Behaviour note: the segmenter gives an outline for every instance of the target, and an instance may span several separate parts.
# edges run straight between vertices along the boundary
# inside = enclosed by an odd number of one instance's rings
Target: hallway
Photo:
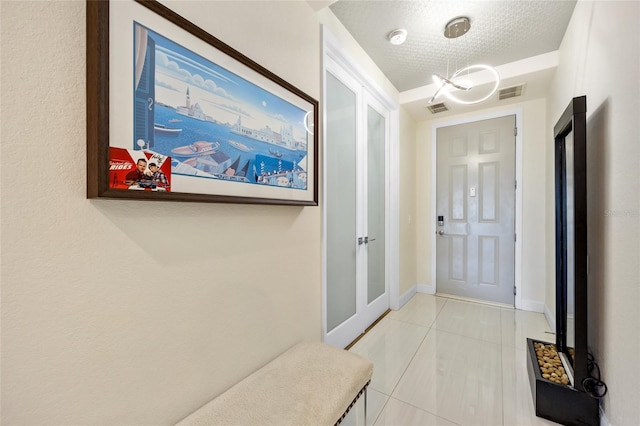
[[[392,311],[349,350],[374,361],[374,373],[368,393],[367,424],[384,425],[548,425],[556,424],[535,416],[526,368],[526,337],[552,342],[556,340],[543,314],[509,309],[449,299],[418,293],[400,311]]]

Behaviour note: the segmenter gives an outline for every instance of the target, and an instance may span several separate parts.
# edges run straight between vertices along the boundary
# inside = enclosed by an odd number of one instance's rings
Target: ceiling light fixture
[[[407,34],[407,30],[403,29],[398,29],[391,31],[387,36],[387,37],[389,41],[392,45],[399,45],[403,44],[406,40]]]
[[[441,92],[448,98],[453,101],[458,103],[467,105],[480,103],[488,99],[495,93],[499,85],[500,77],[497,71],[492,67],[488,65],[476,64],[478,65],[468,65],[455,71],[450,77],[444,77],[438,74],[433,74],[432,78],[439,87],[428,103],[433,103]],[[444,36],[449,39],[457,38],[467,33],[471,27],[469,18],[465,17],[457,17],[448,22],[445,27]],[[484,90],[476,90],[476,88],[486,84],[491,84],[491,89],[487,92]],[[448,72],[449,58],[447,58],[447,76]],[[474,86],[474,79],[476,83]]]

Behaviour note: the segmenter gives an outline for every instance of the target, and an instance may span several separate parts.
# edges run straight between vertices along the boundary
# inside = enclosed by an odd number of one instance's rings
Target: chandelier
[[[498,87],[500,81],[500,77],[497,71],[489,65],[477,64],[475,65],[468,65],[457,70],[447,77],[441,75],[436,73],[432,75],[434,83],[438,85],[437,90],[432,97],[429,103],[433,103],[441,93],[452,101],[462,104],[476,104],[484,101],[488,99],[494,94]],[[458,17],[448,22],[445,27],[444,36],[449,39],[457,38],[467,33],[470,28],[470,20],[466,17]],[[447,58],[447,76],[449,72],[449,58]]]

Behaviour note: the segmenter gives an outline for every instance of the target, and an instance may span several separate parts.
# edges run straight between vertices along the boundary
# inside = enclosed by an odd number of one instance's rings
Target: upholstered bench
[[[261,425],[295,426],[310,425],[334,425],[340,423],[359,397],[364,394],[365,413],[366,417],[366,390],[372,376],[373,364],[360,356],[319,342],[303,342],[291,348],[265,366],[258,370],[179,422],[178,426],[205,425]]]

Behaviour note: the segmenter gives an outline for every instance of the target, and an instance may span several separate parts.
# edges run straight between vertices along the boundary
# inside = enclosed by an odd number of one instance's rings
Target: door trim
[[[326,26],[322,25],[322,44],[323,48],[322,63],[322,88],[323,98],[326,85],[326,75],[328,67],[328,62],[332,61],[359,81],[368,92],[389,111],[389,143],[386,162],[388,174],[385,191],[387,195],[387,209],[386,273],[388,282],[389,302],[391,309],[399,309],[400,305],[399,286],[399,142],[399,106],[397,102],[381,89],[379,85],[372,79],[341,45],[337,38],[332,34]],[[326,185],[325,178],[327,171],[327,165],[323,160],[322,169],[322,188],[321,195],[322,217],[322,337],[324,342],[327,337],[327,308],[326,304],[327,280],[326,273],[327,261],[326,254],[327,246],[326,223]],[[323,150],[325,146],[324,139],[326,132],[326,113],[324,105],[322,111],[322,126]],[[322,158],[326,157],[323,151]],[[368,326],[364,325],[363,330]]]
[[[523,151],[522,147],[523,141],[523,109],[519,107],[489,113],[460,118],[449,121],[436,123],[432,126],[431,139],[432,179],[431,186],[431,215],[429,219],[430,229],[435,229],[436,211],[436,174],[437,160],[436,156],[437,130],[442,127],[446,127],[508,116],[515,115],[518,132],[515,138],[516,148],[515,169],[516,179],[518,183],[515,193],[515,203],[516,207],[515,224],[516,239],[515,246],[515,280],[516,294],[514,298],[515,308],[522,309],[522,189],[523,185],[522,178]],[[435,294],[437,289],[436,284],[436,235],[434,231],[431,236],[432,273],[431,278],[432,285],[425,289],[428,293]]]

